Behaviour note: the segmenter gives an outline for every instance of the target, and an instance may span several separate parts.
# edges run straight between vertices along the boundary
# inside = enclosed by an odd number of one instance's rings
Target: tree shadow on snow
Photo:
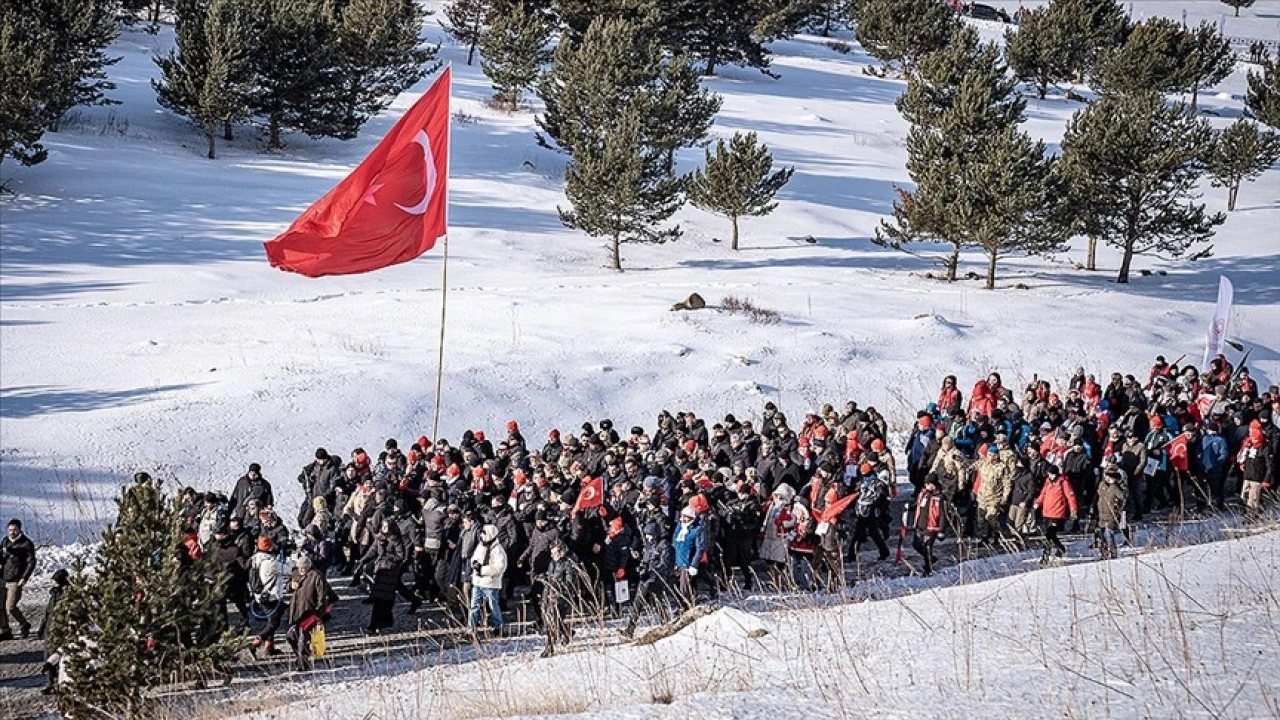
[[[179,384],[115,391],[81,390],[70,390],[41,385],[8,387],[0,389],[0,417],[8,419],[20,419],[71,412],[85,412],[109,408],[126,407],[151,400],[161,393],[184,390],[195,386],[191,384]]]

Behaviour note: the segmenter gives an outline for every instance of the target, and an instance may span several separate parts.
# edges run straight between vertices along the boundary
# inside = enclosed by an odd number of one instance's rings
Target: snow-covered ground
[[[455,439],[466,427],[496,430],[515,417],[535,443],[553,426],[571,432],[585,419],[650,424],[662,408],[753,417],[770,398],[794,417],[824,402],[873,404],[899,426],[933,396],[940,376],[956,372],[965,386],[992,369],[1018,384],[1037,374],[1063,380],[1073,366],[1140,373],[1154,354],[1200,356],[1220,273],[1234,280],[1237,300],[1230,333],[1254,350],[1249,363],[1262,385],[1280,380],[1280,170],[1241,188],[1239,209],[1219,231],[1213,258],[1194,263],[1141,258],[1136,267],[1168,272],[1113,285],[1117,255],[1104,249],[1098,274],[1075,271],[1081,248],[1062,257],[1005,262],[996,293],[971,280],[948,286],[922,277],[935,266],[868,242],[906,176],[903,122],[892,105],[903,83],[864,76],[865,54],[832,51],[823,37],[775,43],[777,79],[731,67],[707,84],[725,97],[713,134],[754,130],[795,173],[773,216],[743,221],[743,251],[726,248],[727,221],[690,208],[678,214],[686,237],[671,245],[624,247],[626,272],[608,272],[601,244],[560,225],[564,157],[535,147],[531,112],[506,115],[486,108],[487,81],[447,39],[441,57],[454,63],[456,121],[453,130],[449,308],[441,433]],[[442,254],[365,276],[311,280],[270,269],[261,246],[352,168],[427,86],[422,82],[348,143],[290,136],[286,152],[269,156],[248,128],[208,162],[203,140],[187,122],[157,107],[149,82],[157,73],[151,57],[173,43],[168,29],[155,36],[127,31],[113,49],[124,59],[111,69],[120,106],[76,110],[61,132],[46,135],[50,160],[29,170],[7,163],[2,172],[16,194],[0,202],[0,514],[24,517],[39,542],[88,539],[114,509],[109,499],[135,469],[170,472],[184,485],[227,490],[249,462],[261,462],[289,517],[300,495],[293,479],[318,445],[340,453],[431,433]],[[1058,96],[1029,102],[1027,128],[1056,144],[1075,105]],[[1222,126],[1241,114],[1245,67],[1200,100],[1204,112]],[[1276,38],[1280,1],[1263,0],[1227,22],[1231,34]],[[766,327],[714,309],[725,295],[743,296],[783,314],[783,323]],[[1140,11],[1217,19],[1221,5],[1208,2],[1141,2]],[[696,290],[714,306],[699,313],[672,313],[669,305]],[[1225,191],[1204,187],[1213,208],[1225,207]],[[679,156],[682,171],[701,162],[696,149]],[[982,271],[981,259],[967,255],[961,271]],[[432,19],[427,35],[444,38]]]
[[[527,652],[462,664],[443,664],[396,675],[367,677],[308,690],[292,682],[255,687],[244,698],[270,709],[247,716],[261,719],[320,720],[357,717],[400,718],[432,717],[735,718],[897,717],[938,718],[1008,717],[1127,718],[1154,717],[1265,717],[1280,714],[1280,691],[1272,680],[1280,654],[1280,544],[1274,534],[1125,557],[1115,561],[1078,564],[972,584],[933,589],[894,599],[757,614],[727,606],[653,645],[604,646],[585,639],[586,648],[546,660]],[[235,696],[218,707],[236,708]]]

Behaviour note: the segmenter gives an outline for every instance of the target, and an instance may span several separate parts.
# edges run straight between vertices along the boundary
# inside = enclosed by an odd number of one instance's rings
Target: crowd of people
[[[688,412],[660,412],[651,432],[638,425],[622,432],[609,420],[583,424],[576,434],[554,429],[536,446],[513,419],[500,439],[469,429],[458,442],[420,437],[406,448],[389,438],[375,455],[357,447],[345,458],[319,448],[297,477],[303,498],[292,530],[278,514],[274,489],[255,462],[229,493],[185,491],[189,554],[213,554],[215,572],[230,574],[226,603],[237,608],[257,653],[273,653],[282,623],[297,662],[307,663],[311,633],[329,617],[336,598],[328,578],[345,576],[367,593],[369,634],[392,627],[397,597],[411,616],[427,603],[456,614],[472,633],[504,631],[504,615],[521,598],[547,639],[547,655],[570,639],[570,618],[584,609],[628,620],[623,633],[631,634],[645,611],[669,612],[735,588],[840,589],[848,580],[845,564],[891,562],[890,537],[909,538],[924,576],[933,573],[940,539],[1005,548],[1042,542],[1044,563],[1066,552],[1058,534],[1087,526],[1104,558],[1113,557],[1128,538],[1129,524],[1156,512],[1198,513],[1241,497],[1248,521],[1260,517],[1280,460],[1280,389],[1261,393],[1249,373],[1218,356],[1204,372],[1158,360],[1143,378],[1113,372],[1104,384],[1080,367],[1060,391],[1038,377],[1022,389],[1007,388],[997,372],[977,381],[966,399],[953,375],[944,379],[937,399],[918,411],[901,453],[910,494],[898,500],[902,513],[891,512],[900,487],[886,419],[873,407],[827,405],[795,418],[766,402],[758,424],[729,415],[716,422]]]

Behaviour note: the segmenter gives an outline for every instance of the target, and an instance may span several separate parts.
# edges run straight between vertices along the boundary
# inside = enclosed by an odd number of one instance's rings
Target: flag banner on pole
[[[299,216],[285,232],[264,244],[271,266],[310,277],[364,273],[412,260],[432,248],[447,231],[447,183],[451,69],[446,69],[432,86],[401,118],[353,172]]]
[[[1226,276],[1220,276],[1220,281],[1216,309],[1208,333],[1202,368],[1207,368],[1211,359],[1224,351],[1223,350],[1233,297],[1233,285]]]
[[[573,509],[573,514],[598,507],[603,504],[603,477],[589,478],[582,482],[579,494]]]

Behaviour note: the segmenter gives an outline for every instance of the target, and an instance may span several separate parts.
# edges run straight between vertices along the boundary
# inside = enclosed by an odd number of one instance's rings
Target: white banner
[[[1222,353],[1233,299],[1233,285],[1226,276],[1220,276],[1220,281],[1216,309],[1208,332],[1204,357],[1201,367],[1207,369],[1211,359],[1217,355]]]

